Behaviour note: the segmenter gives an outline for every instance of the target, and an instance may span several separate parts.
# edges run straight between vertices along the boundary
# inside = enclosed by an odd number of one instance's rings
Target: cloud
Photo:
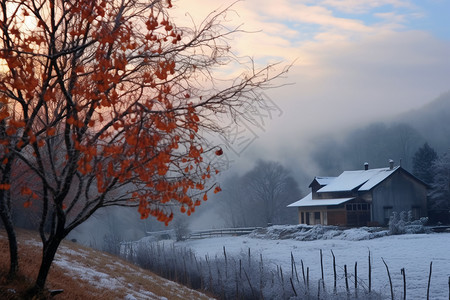
[[[234,28],[241,26],[240,28],[254,33],[250,34],[238,35],[231,42],[233,49],[240,55],[248,55],[256,58],[261,57],[281,58],[287,61],[292,61],[308,54],[302,48],[313,42],[328,46],[330,43],[351,40],[357,41],[365,36],[378,34],[380,31],[404,29],[406,21],[414,17],[405,13],[394,10],[377,12],[371,15],[371,22],[364,18],[341,16],[334,9],[356,12],[368,12],[374,8],[390,5],[390,7],[411,8],[415,7],[407,1],[393,0],[371,1],[331,0],[319,2],[286,0],[279,1],[263,0],[259,1],[253,0],[249,0],[235,3],[224,20],[227,27]],[[212,11],[223,9],[233,3],[215,0],[209,1],[207,6],[200,0],[194,0],[187,2],[177,2],[179,17],[188,14],[198,23]],[[413,13],[418,13],[416,8]]]
[[[275,160],[302,160],[310,150],[308,143],[309,139],[328,133],[339,133],[346,129],[362,126],[371,122],[387,119],[412,108],[417,108],[450,89],[449,79],[450,75],[450,41],[436,37],[434,33],[408,26],[424,14],[424,10],[409,1],[395,0],[364,1],[356,0],[295,1],[291,0],[273,1],[248,0],[236,3],[227,19],[230,26],[243,24],[243,28],[257,33],[239,35],[229,43],[238,54],[251,56],[263,63],[280,59],[288,63],[297,60],[284,83],[293,83],[278,89],[266,92],[283,110],[282,116],[268,121],[264,131],[257,131],[258,139],[237,160],[251,160],[259,157]],[[203,16],[208,9],[204,2],[193,0],[183,9],[195,12],[197,7]],[[225,5],[223,1],[213,0],[208,2],[209,10]],[[303,160],[306,165],[312,164]]]
[[[339,107],[335,105],[336,100],[329,99],[329,106],[339,109],[346,101],[355,107],[373,107],[378,114],[382,114],[381,109],[375,109],[384,100],[375,98],[369,95],[379,95],[381,90],[384,94],[383,98],[396,98],[395,102],[390,105],[393,112],[431,100],[433,91],[437,95],[449,88],[445,82],[450,59],[446,53],[450,43],[435,38],[429,33],[417,30],[409,30],[403,24],[400,31],[400,24],[405,23],[409,16],[398,12],[396,8],[406,9],[419,13],[419,9],[409,1],[401,0],[380,0],[376,1],[348,0],[302,1],[284,0],[280,1],[260,0],[247,0],[235,4],[227,18],[229,26],[244,24],[242,28],[259,32],[238,35],[229,43],[239,55],[248,55],[264,62],[282,60],[288,63],[297,59],[295,68],[287,80],[301,86],[302,92],[294,94],[304,94],[326,95],[328,91],[333,91],[334,98],[341,98]],[[180,9],[203,15],[217,7],[226,7],[227,3],[217,0],[209,1],[208,6],[198,0],[193,0]],[[362,19],[338,17],[332,8],[353,13],[367,13],[382,6],[386,11],[372,14],[383,21],[369,24]],[[366,93],[365,99],[351,100],[353,95]],[[408,100],[400,95],[408,95],[411,89],[416,93]],[[301,33],[303,28],[307,28],[308,34]],[[303,82],[308,82],[307,86],[303,86]],[[289,86],[286,91],[294,88]]]
[[[371,10],[385,6],[391,6],[395,8],[405,8],[414,9],[417,7],[410,2],[412,1],[390,0],[325,0],[320,4],[332,7],[340,11],[347,13],[356,14],[360,14],[369,13]]]

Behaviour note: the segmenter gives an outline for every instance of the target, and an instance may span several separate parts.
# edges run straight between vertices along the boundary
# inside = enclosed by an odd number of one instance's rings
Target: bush
[[[402,234],[410,234],[425,233],[428,231],[425,227],[426,223],[427,223],[429,218],[423,217],[418,220],[413,220],[412,213],[411,211],[406,212],[406,211],[399,212],[401,213],[394,212],[390,218],[389,223],[389,234],[393,235]]]

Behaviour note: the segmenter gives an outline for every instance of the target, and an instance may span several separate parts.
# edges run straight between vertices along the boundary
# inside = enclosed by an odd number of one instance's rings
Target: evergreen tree
[[[413,174],[417,177],[423,181],[428,184],[432,184],[434,179],[433,164],[436,160],[438,158],[437,154],[433,148],[428,145],[428,143],[424,143],[424,145],[415,152],[413,159]]]
[[[438,221],[446,223],[450,223],[450,151],[447,152],[435,160],[433,164],[434,177],[434,181],[431,192],[429,196],[429,208],[432,212],[434,218]]]

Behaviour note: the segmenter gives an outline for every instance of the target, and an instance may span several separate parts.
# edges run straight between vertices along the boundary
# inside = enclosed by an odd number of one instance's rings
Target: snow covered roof
[[[315,180],[322,186],[327,185],[333,181],[336,177],[321,177],[317,176],[313,179]]]
[[[308,195],[301,199],[287,206],[290,207],[298,207],[319,206],[328,206],[339,205],[346,202],[351,200],[355,198],[346,198],[326,199],[312,199],[312,193],[309,193]]]
[[[338,192],[351,191],[357,188],[360,191],[367,191],[371,189],[381,182],[397,170],[400,167],[398,166],[392,169],[388,168],[382,168],[365,170],[351,171],[346,171],[344,172],[333,180],[327,185],[318,190],[318,193],[327,192]]]

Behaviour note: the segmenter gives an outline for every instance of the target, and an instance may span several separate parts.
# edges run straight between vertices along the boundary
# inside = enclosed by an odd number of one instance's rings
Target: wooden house
[[[317,224],[327,225],[354,226],[387,225],[392,212],[411,211],[415,219],[427,215],[427,185],[400,166],[394,167],[392,160],[388,168],[369,169],[366,162],[364,170],[346,171],[337,177],[315,177],[309,186],[312,190],[307,196],[287,206],[290,207],[297,207],[299,215],[299,223],[312,225]]]

